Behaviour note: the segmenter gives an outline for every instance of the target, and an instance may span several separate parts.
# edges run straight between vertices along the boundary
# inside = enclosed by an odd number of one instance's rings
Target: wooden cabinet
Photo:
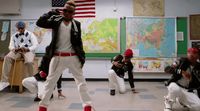
[[[34,62],[34,70],[33,74],[29,75],[25,75],[27,74],[25,70],[24,60],[22,59],[17,59],[14,65],[13,63],[12,66],[9,77],[9,82],[12,90],[13,85],[14,86],[19,86],[19,93],[22,93],[23,91],[22,80],[26,77],[31,76],[37,72],[38,62],[37,64],[38,60],[39,59],[35,59]],[[3,59],[0,59],[0,78],[1,80],[2,71]]]

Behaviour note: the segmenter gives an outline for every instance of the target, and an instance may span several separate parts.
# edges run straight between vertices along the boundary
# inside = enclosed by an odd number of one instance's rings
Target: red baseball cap
[[[195,53],[199,54],[199,49],[197,48],[188,48],[187,52]]]
[[[133,51],[131,49],[127,49],[124,53],[124,56],[129,57],[133,57]]]

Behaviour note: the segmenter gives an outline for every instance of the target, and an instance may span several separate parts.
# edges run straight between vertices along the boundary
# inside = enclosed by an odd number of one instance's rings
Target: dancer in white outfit
[[[83,75],[82,67],[83,67],[85,60],[85,53],[83,49],[83,46],[81,36],[81,23],[73,19],[73,15],[75,14],[75,2],[71,0],[68,0],[63,8],[63,9],[54,10],[44,14],[39,18],[36,24],[40,27],[44,28],[48,28],[52,29],[52,41],[50,44],[50,50],[49,52],[52,58],[50,63],[49,70],[49,76],[48,74],[47,79],[45,82],[45,91],[39,106],[39,111],[47,111],[47,107],[49,103],[49,100],[53,91],[57,81],[62,73],[67,67],[69,70],[73,75],[78,88],[78,89],[83,106],[84,111],[90,111],[92,110],[91,103],[91,99],[88,93],[88,91],[85,79]]]
[[[165,101],[164,102],[165,106],[164,111],[174,111],[173,109],[173,105],[175,102],[179,102],[182,106],[186,107],[191,111],[200,111],[200,100],[198,96],[200,96],[200,63],[196,61],[199,57],[199,50],[196,48],[189,48],[187,54],[187,58],[181,58],[176,66],[174,66],[165,70],[167,73],[171,73],[173,74],[171,79],[168,82],[168,94],[164,97]],[[197,94],[195,93],[193,92],[197,92]]]
[[[109,70],[108,74],[109,78],[108,76],[109,81],[110,95],[114,96],[115,94],[116,87],[119,88],[119,92],[121,93],[125,93],[126,90],[125,85],[124,78],[125,72],[128,72],[128,78],[131,89],[133,93],[136,93],[135,88],[133,76],[133,65],[131,61],[132,56],[133,58],[133,53],[131,49],[127,49],[124,53],[124,55],[118,55],[113,58],[112,63],[113,65],[111,69]]]

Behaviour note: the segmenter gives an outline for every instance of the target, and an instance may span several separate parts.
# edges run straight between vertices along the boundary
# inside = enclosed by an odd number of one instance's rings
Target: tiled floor
[[[164,104],[163,101],[163,96],[166,95],[167,91],[166,87],[164,86],[163,82],[135,82],[136,89],[139,93],[134,94],[130,91],[130,87],[128,83],[126,83],[127,91],[125,94],[121,94],[117,93],[114,97],[109,95],[108,83],[107,81],[101,82],[94,82],[88,81],[88,86],[89,92],[93,100],[93,103],[95,107],[96,111],[163,111]],[[33,102],[34,95],[29,93],[28,91],[23,92],[25,93],[19,94],[13,91],[7,89],[2,92],[0,92],[0,111],[37,111],[38,107],[38,103]],[[48,111],[82,111],[82,106],[80,101],[79,98],[78,92],[74,81],[63,81],[63,93],[68,97],[64,99],[58,99],[56,90],[54,93],[54,97],[51,102],[50,106],[48,107]],[[178,108],[174,111],[185,111],[182,109]],[[180,104],[179,107],[181,107]]]

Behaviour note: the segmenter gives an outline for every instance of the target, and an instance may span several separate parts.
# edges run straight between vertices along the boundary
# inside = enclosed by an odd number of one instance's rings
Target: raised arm
[[[51,10],[53,11],[49,11],[49,12],[44,14],[41,16],[39,16],[41,17],[37,20],[36,25],[42,28],[46,28],[53,29],[56,24],[55,23],[55,19],[58,18],[56,19],[61,18],[63,17],[59,14],[60,13],[55,10]]]

